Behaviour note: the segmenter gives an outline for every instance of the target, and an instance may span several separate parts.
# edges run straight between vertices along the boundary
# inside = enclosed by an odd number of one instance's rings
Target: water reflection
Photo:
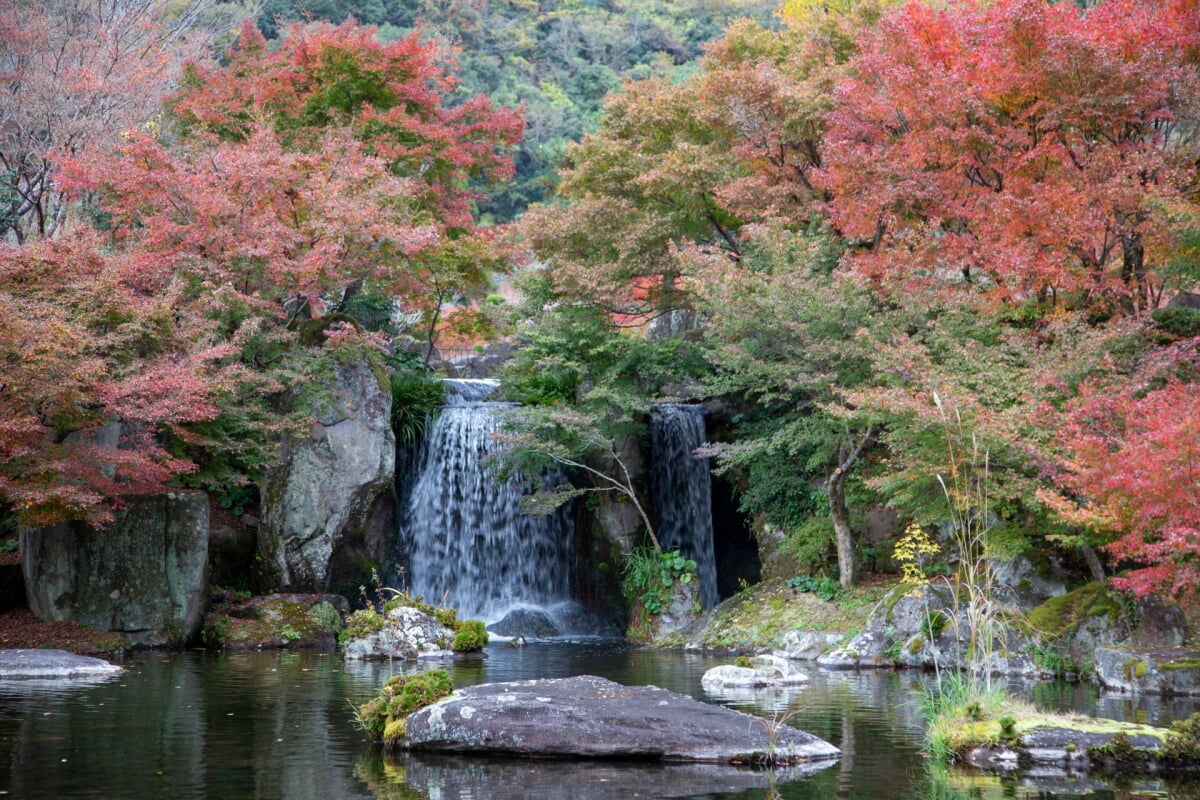
[[[676,765],[594,761],[537,761],[510,759],[470,759],[415,755],[392,758],[376,752],[365,753],[356,766],[356,774],[369,784],[379,798],[437,798],[443,800],[607,800],[614,798],[704,798],[751,792],[751,796],[762,796],[768,789],[804,779],[818,771],[829,767],[831,762],[772,772],[750,770],[718,765]]]
[[[1200,800],[1200,783],[1144,781],[1127,784],[1058,775],[991,776],[952,770],[931,771],[920,753],[921,720],[914,702],[924,676],[884,672],[826,673],[812,668],[809,686],[767,694],[703,693],[699,680],[707,668],[727,660],[698,655],[652,653],[596,640],[512,648],[494,644],[486,661],[450,665],[457,686],[514,679],[595,674],[625,683],[653,684],[769,718],[793,714],[790,723],[842,747],[844,758],[811,774],[611,763],[488,761],[464,758],[384,757],[355,729],[351,704],[368,698],[389,674],[415,667],[397,664],[344,664],[334,655],[282,653],[142,655],[116,680],[101,684],[39,687],[0,683],[0,793],[23,798],[177,798],[181,800],[307,800],[551,798],[631,797],[718,798],[733,800],[928,799],[1176,797]],[[1090,687],[1035,684],[1016,688],[1042,705],[1162,723],[1191,714],[1196,703],[1098,693]]]

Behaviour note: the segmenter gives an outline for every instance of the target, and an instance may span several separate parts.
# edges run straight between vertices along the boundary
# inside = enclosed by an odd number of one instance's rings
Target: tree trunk
[[[841,585],[845,588],[853,587],[855,578],[855,569],[853,547],[853,532],[849,519],[849,512],[845,502],[845,482],[850,470],[862,452],[875,438],[878,429],[871,424],[857,443],[845,438],[839,443],[837,452],[838,464],[827,476],[824,486],[830,502],[831,517],[833,521]]]
[[[1146,299],[1143,292],[1146,272],[1144,246],[1140,233],[1134,232],[1121,235],[1122,253],[1122,278],[1129,291],[1132,305],[1135,309],[1144,303]]]
[[[845,472],[831,476],[827,483],[827,490],[829,495],[830,511],[834,527],[836,547],[841,585],[845,588],[853,587],[855,578],[855,566],[853,548],[853,533],[849,519],[849,512],[845,502]]]
[[[1098,554],[1095,549],[1084,544],[1080,549],[1085,562],[1094,580],[1102,582],[1106,580],[1106,574]]]

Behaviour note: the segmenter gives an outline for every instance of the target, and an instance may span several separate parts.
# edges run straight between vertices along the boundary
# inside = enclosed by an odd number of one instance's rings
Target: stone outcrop
[[[900,585],[879,603],[862,632],[841,642],[816,659],[824,668],[836,670],[903,667],[920,669],[947,668],[964,668],[968,667],[969,633],[970,626],[965,609],[956,605],[949,587],[934,584],[912,591]],[[990,673],[1028,677],[1048,675],[1027,651],[1027,642],[1013,627],[1003,630],[1003,641],[995,642],[988,667]]]
[[[123,668],[98,658],[79,655],[56,649],[0,649],[0,680],[36,680],[89,679],[111,677],[123,673]]]
[[[382,627],[363,635],[346,638],[342,643],[344,657],[348,660],[410,660],[432,658],[448,658],[454,655],[450,649],[456,632],[431,616],[415,608],[404,605],[382,612]]]
[[[1026,555],[1017,555],[1010,560],[994,560],[992,569],[1000,600],[1004,604],[1023,611],[1028,611],[1054,597],[1066,594],[1067,590],[1061,567],[1052,558],[1045,561],[1042,570]]]
[[[1105,688],[1127,692],[1148,694],[1200,696],[1200,651],[1191,650],[1101,647],[1095,650],[1094,660],[1097,679]]]
[[[841,755],[836,747],[812,735],[719,706],[708,704],[655,687],[625,686],[592,675],[571,678],[522,681],[481,685],[467,688],[409,715],[401,746],[414,750],[455,753],[498,754],[545,758],[637,759],[670,762],[748,763],[763,762],[781,763],[831,762]]]
[[[780,657],[797,660],[815,660],[848,638],[846,634],[838,632],[812,631],[793,630],[786,633],[783,638],[781,646],[774,654]]]
[[[154,646],[187,641],[198,632],[207,598],[208,498],[202,493],[172,493],[129,500],[115,515],[114,521],[101,531],[80,523],[66,523],[41,529],[21,531],[21,548],[28,606],[36,617],[46,621],[69,621],[125,634],[134,645]]]
[[[366,359],[346,364],[334,363],[334,376],[328,397],[317,410],[309,438],[285,442],[281,463],[269,472],[262,494],[262,517],[258,533],[258,552],[262,560],[263,586],[276,590],[318,592],[354,587],[370,580],[370,564],[382,563],[394,513],[395,438],[391,426],[391,393],[386,376],[378,373]]]
[[[649,613],[641,602],[636,602],[632,610],[627,637],[634,641],[647,642],[658,642],[695,624],[700,616],[701,610],[699,581],[694,579],[686,583],[676,580],[669,590],[669,595],[656,613]]]

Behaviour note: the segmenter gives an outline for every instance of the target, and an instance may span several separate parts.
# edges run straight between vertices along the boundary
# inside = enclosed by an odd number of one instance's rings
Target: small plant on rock
[[[488,644],[489,636],[483,622],[479,620],[467,620],[459,623],[451,647],[454,652],[458,653],[479,652]]]
[[[344,626],[341,614],[333,605],[326,601],[324,601],[310,608],[308,614],[314,623],[331,630],[335,633],[340,633]]]
[[[1170,762],[1193,764],[1200,762],[1200,712],[1196,712],[1186,719],[1171,723],[1166,741],[1161,750],[1161,757],[1164,762]]]
[[[346,620],[343,627],[338,636],[339,642],[343,644],[348,641],[364,637],[381,630],[384,626],[384,617],[371,606],[352,613]]]
[[[627,598],[639,600],[649,614],[658,614],[670,600],[672,590],[676,582],[686,584],[696,579],[696,562],[683,557],[679,551],[668,553],[649,547],[635,550],[629,555],[624,574],[624,586]]]

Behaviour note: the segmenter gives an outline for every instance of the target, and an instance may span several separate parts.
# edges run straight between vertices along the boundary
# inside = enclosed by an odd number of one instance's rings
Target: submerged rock
[[[760,655],[751,659],[752,666],[721,665],[708,670],[702,678],[701,683],[704,688],[762,688],[799,685],[809,682],[809,677],[794,667],[786,658],[770,655]]]
[[[796,763],[830,761],[841,756],[838,748],[810,734],[720,706],[711,705],[655,687],[629,687],[593,675],[568,678],[497,683],[466,688],[409,716],[400,746],[421,751],[573,758],[638,759],[672,762],[737,763]]]
[[[124,672],[123,668],[98,658],[79,655],[56,649],[14,649],[0,651],[0,680],[55,679],[93,678],[113,676]]]
[[[668,798],[721,797],[734,794],[761,797],[773,787],[799,780],[831,765],[832,761],[814,762],[776,770],[755,770],[724,764],[673,764],[602,761],[557,761],[493,758],[465,763],[461,758],[410,753],[403,761],[405,785],[421,793],[420,797],[435,797],[441,800],[528,800],[532,798],[570,798],[574,800],[608,800],[639,797]],[[356,773],[361,777],[374,766],[381,773],[391,766],[386,759],[362,760]],[[376,791],[378,797],[393,796]]]

